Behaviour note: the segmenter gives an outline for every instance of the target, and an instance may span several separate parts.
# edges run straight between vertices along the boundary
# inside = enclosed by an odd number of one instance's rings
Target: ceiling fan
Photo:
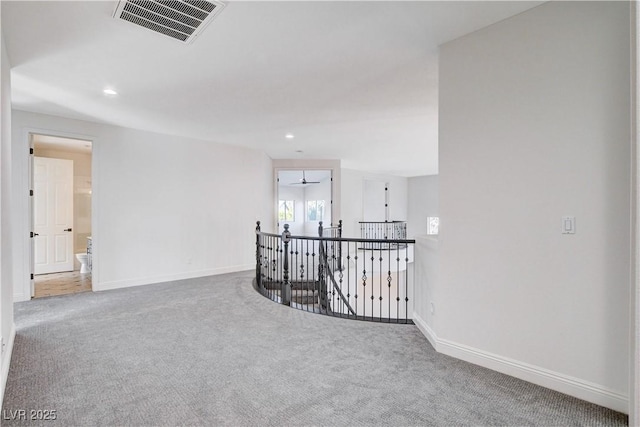
[[[299,182],[291,183],[291,185],[300,185],[313,184],[317,184],[321,182],[317,181],[307,181],[305,176],[305,172],[303,169],[303,176],[300,180]]]

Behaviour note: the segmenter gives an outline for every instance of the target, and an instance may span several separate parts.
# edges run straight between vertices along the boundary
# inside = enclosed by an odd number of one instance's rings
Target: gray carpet
[[[105,292],[53,297],[16,304],[17,335],[4,402],[3,419],[14,410],[56,410],[57,421],[39,422],[1,420],[3,425],[32,424],[70,426],[114,425],[294,426],[299,425],[333,426],[484,425],[522,426],[529,425],[566,425],[615,426],[627,424],[627,416],[531,384],[436,353],[415,326],[379,324],[326,317],[281,306],[259,295],[251,285],[251,271]]]

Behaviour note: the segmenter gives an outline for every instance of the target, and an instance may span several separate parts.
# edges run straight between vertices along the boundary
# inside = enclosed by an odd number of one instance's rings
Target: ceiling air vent
[[[186,43],[191,43],[223,8],[224,4],[218,1],[200,0],[120,0],[114,13],[114,18],[127,21]]]

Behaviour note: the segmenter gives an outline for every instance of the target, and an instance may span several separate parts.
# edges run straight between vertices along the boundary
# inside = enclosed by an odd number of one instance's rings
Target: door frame
[[[341,214],[341,195],[340,191],[341,187],[341,166],[339,160],[300,159],[273,159],[272,163],[273,177],[272,175],[273,189],[273,201],[272,205],[273,219],[273,232],[277,233],[278,227],[278,175],[279,171],[294,170],[330,170],[332,179],[331,192],[332,201],[331,206],[331,217],[333,222],[337,222],[340,218]],[[263,231],[271,231],[266,229]]]
[[[33,188],[33,157],[33,135],[42,135],[63,138],[90,141],[92,145],[91,160],[91,176],[92,184],[91,211],[92,254],[95,259],[99,253],[98,208],[99,193],[97,179],[97,166],[96,157],[100,146],[97,138],[91,135],[41,128],[23,128],[23,137],[24,145],[27,149],[28,157],[25,181],[27,188],[25,192],[26,201],[22,217],[26,219],[24,226],[25,245],[24,250],[26,263],[23,277],[28,280],[21,281],[22,297],[21,301],[28,301],[33,297],[34,285],[34,241],[32,236],[34,220],[33,203],[33,197],[30,192]],[[99,281],[99,263],[92,266],[92,290],[97,289],[96,285]]]
[[[629,337],[630,341],[629,392],[629,425],[640,425],[640,178],[640,75],[640,9],[636,2],[630,2],[631,55],[631,176],[631,228],[632,232],[631,255],[631,270],[630,303],[629,310],[630,332]]]
[[[281,233],[282,231],[280,227],[279,214],[280,187],[279,176],[280,172],[287,171],[299,172],[306,171],[324,171],[329,172],[330,186],[329,185],[330,190],[329,211],[331,220],[330,224],[322,223],[326,227],[332,226],[337,220],[334,216],[334,171],[330,168],[320,168],[313,167],[309,168],[278,168],[274,171],[276,183],[275,190],[275,233]],[[304,219],[303,222],[303,229],[306,228],[307,219],[306,218],[306,199],[302,201],[303,206],[302,213]]]

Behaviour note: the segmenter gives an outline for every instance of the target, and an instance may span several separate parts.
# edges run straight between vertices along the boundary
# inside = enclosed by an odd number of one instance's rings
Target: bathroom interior
[[[92,176],[91,170],[92,160],[92,142],[85,140],[66,138],[45,135],[33,134],[32,139],[34,150],[34,164],[38,164],[39,159],[64,159],[72,162],[73,174],[73,185],[72,196],[68,201],[74,206],[67,206],[68,210],[73,213],[71,232],[71,242],[73,251],[66,256],[71,261],[64,266],[45,269],[45,274],[38,266],[39,253],[44,250],[38,248],[37,236],[34,240],[34,280],[32,290],[32,297],[36,298],[90,291],[92,290],[91,273],[92,258],[91,253],[92,234],[91,221]],[[38,184],[36,181],[34,195],[34,230],[37,231],[38,213],[38,195]],[[44,258],[52,258],[50,254]],[[32,170],[37,171],[37,165]]]

